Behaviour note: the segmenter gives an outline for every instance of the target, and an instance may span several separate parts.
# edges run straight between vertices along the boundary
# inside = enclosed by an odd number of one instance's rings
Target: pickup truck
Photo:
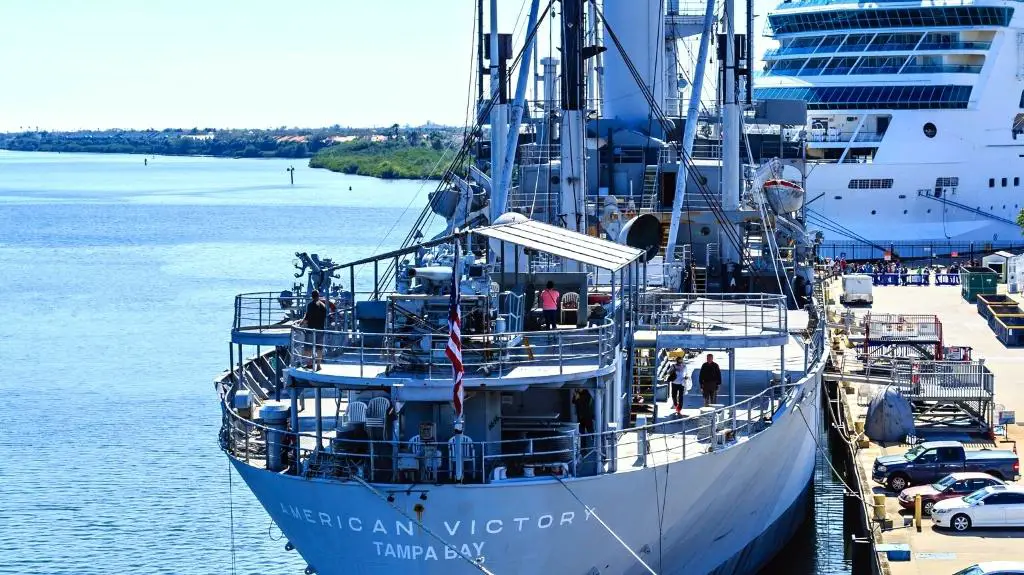
[[[953,472],[984,472],[996,478],[1011,481],[1019,476],[1019,460],[1016,454],[1010,451],[994,450],[966,451],[961,443],[953,441],[922,442],[902,455],[889,455],[876,458],[872,470],[872,479],[898,493],[912,484],[932,483]]]

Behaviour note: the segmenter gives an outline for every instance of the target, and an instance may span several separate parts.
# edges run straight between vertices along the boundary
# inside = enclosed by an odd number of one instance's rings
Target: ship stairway
[[[999,222],[1017,226],[1016,222],[1012,220],[998,216],[992,213],[951,200],[935,193],[929,190],[919,190],[918,195],[941,203],[947,206],[952,206],[965,211]]]
[[[646,415],[650,417],[649,421],[653,421],[657,416],[655,399],[656,385],[657,353],[654,347],[638,347],[633,347],[631,406],[629,418],[631,427],[635,424],[637,416]]]
[[[642,198],[641,205],[641,211],[649,213],[655,211],[658,201],[658,197],[661,163],[650,165],[646,165],[644,173]],[[668,243],[666,240],[663,245]],[[667,239],[667,236],[662,238]]]
[[[707,294],[708,275],[706,267],[695,267],[692,268],[692,289],[693,293],[702,294]]]

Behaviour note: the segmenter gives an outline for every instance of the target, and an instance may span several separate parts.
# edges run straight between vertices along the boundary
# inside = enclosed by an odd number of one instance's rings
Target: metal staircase
[[[657,360],[655,347],[634,347],[634,355],[632,365],[632,378],[630,420],[630,426],[634,425],[638,415],[650,415],[652,419],[656,418],[655,385]]]
[[[641,204],[641,212],[654,212],[658,204],[658,198],[661,163],[645,166],[643,185],[643,192]]]

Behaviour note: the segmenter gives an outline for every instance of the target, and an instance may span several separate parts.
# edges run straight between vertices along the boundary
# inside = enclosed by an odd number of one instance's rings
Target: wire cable
[[[230,531],[230,542],[231,570],[233,575],[236,573],[236,559],[235,536],[234,526],[235,528],[233,497],[233,476],[231,466],[230,457],[227,461],[227,467],[229,479],[229,509]]]
[[[370,491],[398,513],[411,521],[415,521],[423,531],[449,549],[458,554],[458,556],[486,575],[494,575],[494,573],[482,565],[482,558],[475,559],[462,553],[456,548],[454,544],[448,543],[445,539],[428,528],[420,521],[416,519],[389,500],[387,496],[358,476],[352,475],[351,478]]]
[[[588,515],[594,517],[605,530],[621,545],[628,551],[630,555],[644,567],[646,571],[652,575],[658,575],[644,560],[625,543],[620,536],[605,523],[597,514],[594,508],[587,506],[565,482],[559,476],[553,476],[585,510]]]

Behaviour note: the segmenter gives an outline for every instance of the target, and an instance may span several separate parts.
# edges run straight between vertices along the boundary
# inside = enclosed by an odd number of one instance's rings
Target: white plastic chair
[[[385,423],[390,406],[390,399],[383,397],[376,397],[369,402],[366,412],[365,421],[367,432],[371,439],[374,439],[373,434],[373,430],[379,430],[380,438],[383,439],[385,435]]]
[[[470,473],[475,475],[476,471],[475,461],[475,445],[472,439],[468,436],[462,434],[462,451],[463,465],[464,473],[467,469],[467,465],[471,469]],[[448,441],[448,469],[450,476],[454,478],[455,469],[456,445],[456,440],[458,436],[453,436]]]
[[[566,292],[561,297],[561,323],[563,324],[567,323],[565,319],[567,312],[572,312],[578,314],[579,310],[579,294],[576,292]]]
[[[359,423],[365,423],[367,418],[367,405],[362,402],[355,401],[348,404],[346,411],[346,418],[345,416],[346,423],[352,424]]]

